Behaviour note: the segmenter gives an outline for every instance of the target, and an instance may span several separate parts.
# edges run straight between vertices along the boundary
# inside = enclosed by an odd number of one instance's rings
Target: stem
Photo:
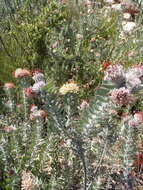
[[[93,177],[97,175],[96,174],[103,160],[105,154],[107,150],[107,144],[108,140],[107,137],[108,133],[108,129],[107,127],[106,134],[106,140],[103,150],[101,157],[96,167],[95,171],[93,175]],[[87,189],[88,190],[89,190],[93,182],[93,178]]]
[[[24,87],[23,90],[23,99],[24,111],[24,115],[26,120],[28,115],[27,109],[28,101],[27,103],[27,98],[24,91]]]

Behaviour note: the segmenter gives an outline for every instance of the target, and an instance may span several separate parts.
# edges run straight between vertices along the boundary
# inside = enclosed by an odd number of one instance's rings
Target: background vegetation
[[[139,145],[142,153],[142,127],[131,129],[125,116],[130,113],[130,119],[132,119],[134,112],[142,110],[142,94],[134,94],[141,99],[134,106],[117,108],[118,114],[110,114],[109,110],[116,107],[110,107],[109,102],[109,92],[116,87],[111,83],[103,82],[104,73],[109,65],[116,64],[121,64],[126,69],[136,65],[142,65],[143,59],[143,26],[142,1],[131,1],[135,8],[136,12],[131,14],[130,21],[136,23],[135,29],[131,32],[123,32],[123,27],[122,22],[125,21],[123,14],[125,8],[118,10],[110,7],[108,1],[98,0],[90,0],[92,1],[80,0],[37,0],[0,0],[0,102],[1,106],[0,125],[0,190],[24,190],[24,179],[29,179],[29,183],[38,185],[29,190],[37,189],[44,190],[101,190],[105,189],[110,190],[137,190],[142,187],[142,169],[143,165],[142,156],[140,162],[136,161],[135,153],[137,152],[137,147]],[[25,99],[22,83],[15,79],[12,74],[17,68],[26,68],[31,71],[36,68],[41,69],[44,74],[47,84],[42,92],[32,99],[30,98]],[[58,90],[64,83],[75,81],[79,87],[78,94],[69,94],[62,96]],[[14,82],[17,86],[12,96],[15,106],[12,111],[9,105],[9,94],[5,93],[3,87],[4,83],[10,81]],[[29,108],[32,103],[36,104],[39,110],[44,110],[48,114],[44,119],[38,118],[33,121],[29,119],[30,112]],[[91,101],[89,108],[82,112],[80,104],[84,100]],[[125,174],[133,174],[125,177],[123,173],[123,168],[125,168]],[[28,110],[28,119],[23,113]],[[119,4],[123,1],[114,1],[114,4]],[[29,85],[33,85],[32,78],[30,81]],[[17,104],[23,104],[20,109]],[[24,171],[26,177],[23,179]]]

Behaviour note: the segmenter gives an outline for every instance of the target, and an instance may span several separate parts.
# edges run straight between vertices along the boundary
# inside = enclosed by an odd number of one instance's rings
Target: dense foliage
[[[0,132],[0,190],[106,190],[141,190],[143,185],[143,105],[142,95],[143,91],[142,41],[143,37],[142,16],[142,1],[127,2],[123,0],[52,0],[29,0],[25,1],[19,0],[0,0],[0,84]]]

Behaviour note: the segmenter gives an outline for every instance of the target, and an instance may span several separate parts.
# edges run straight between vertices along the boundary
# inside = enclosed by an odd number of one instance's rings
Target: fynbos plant
[[[95,97],[89,105],[83,106],[79,105],[78,93],[80,88],[76,82],[72,80],[63,85],[59,90],[55,87],[51,81],[45,81],[44,75],[38,68],[31,72],[25,69],[17,69],[14,76],[19,79],[21,87],[17,93],[18,97],[15,99],[16,93],[11,96],[8,90],[11,90],[16,86],[12,83],[6,83],[4,87],[8,96],[8,99],[14,104],[5,115],[1,115],[0,121],[1,127],[0,143],[1,180],[1,188],[21,189],[24,190],[28,189],[32,190],[37,189],[82,189],[86,190],[93,189],[99,190],[106,189],[117,189],[130,190],[138,187],[137,181],[140,181],[140,171],[142,170],[141,153],[138,147],[142,142],[142,137],[141,135],[143,118],[140,105],[141,101],[140,94],[142,90],[142,80],[143,68],[139,65],[126,69],[119,65],[115,65],[109,64],[105,71],[105,76],[101,86],[95,89]],[[135,83],[130,79],[130,73],[134,73]],[[20,112],[16,105],[22,103]],[[29,78],[33,75],[32,79]]]

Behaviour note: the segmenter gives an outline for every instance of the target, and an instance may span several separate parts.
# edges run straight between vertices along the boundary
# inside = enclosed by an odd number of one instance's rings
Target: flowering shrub
[[[94,2],[90,0],[80,1],[60,1],[52,0],[48,2],[40,0],[36,2],[32,0],[21,3],[12,15],[12,21],[8,16],[4,21],[4,32],[0,38],[2,45],[2,49],[12,61],[12,65],[15,63],[19,65],[13,74],[13,82],[8,82],[3,85],[2,93],[0,104],[5,108],[0,110],[0,189],[5,190],[33,190],[37,189],[44,190],[112,190],[125,190],[142,189],[143,155],[143,109],[143,100],[142,96],[143,90],[143,76],[142,55],[141,47],[142,45],[142,24],[140,23],[140,7],[135,4],[131,4],[124,1],[107,0]],[[41,69],[34,68],[38,65]],[[92,100],[87,99],[92,95]],[[5,24],[8,19],[9,25]]]
[[[41,71],[37,71],[33,73],[33,77],[28,74],[35,83],[29,83],[30,80],[25,80],[23,85],[23,77],[27,77],[27,74],[19,78],[21,89],[22,95],[20,99],[16,98],[16,92],[12,96],[6,91],[7,97],[13,105],[12,109],[7,110],[6,114],[2,114],[0,120],[1,128],[0,145],[0,158],[3,181],[0,181],[2,188],[12,188],[25,190],[29,189],[32,190],[36,188],[44,189],[49,188],[63,188],[70,189],[70,186],[77,190],[82,188],[85,190],[93,188],[102,189],[110,189],[111,186],[115,188],[124,189],[131,189],[139,185],[134,181],[140,180],[140,173],[138,173],[138,168],[142,169],[142,158],[139,146],[142,142],[142,132],[143,114],[140,106],[134,107],[140,99],[138,95],[142,90],[142,80],[140,85],[134,86],[134,91],[128,86],[129,80],[128,73],[132,72],[141,66],[132,67],[127,69],[119,66],[121,75],[113,71],[111,77],[105,77],[100,87],[96,89],[95,98],[89,105],[84,99],[81,103],[77,96],[80,89],[75,81],[70,81],[57,90],[53,91]],[[40,82],[44,83],[33,96],[33,85]],[[16,86],[12,83],[6,83],[3,87],[12,90]],[[104,72],[104,75],[107,76],[111,68],[117,67],[110,64]],[[125,79],[119,85],[120,78]],[[136,76],[140,79],[141,75]],[[113,178],[116,174],[116,179]]]

